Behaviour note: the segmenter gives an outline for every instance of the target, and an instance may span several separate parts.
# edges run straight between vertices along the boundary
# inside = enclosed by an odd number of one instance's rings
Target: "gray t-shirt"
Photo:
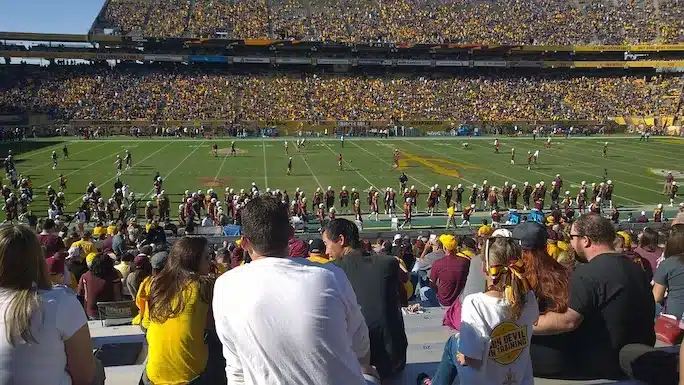
[[[666,304],[665,313],[675,316],[680,320],[684,311],[684,264],[680,260],[680,256],[673,256],[666,259],[659,265],[654,274],[654,281],[659,284],[664,286],[668,291]]]
[[[481,255],[476,255],[471,258],[468,274],[465,285],[459,297],[461,301],[468,295],[477,293],[484,292],[486,288],[486,281],[483,274],[483,263]]]
[[[425,255],[423,259],[418,259],[419,266],[419,270],[425,271],[429,273],[431,267],[434,262],[444,257],[446,255],[442,249],[438,251],[434,251],[429,253]]]

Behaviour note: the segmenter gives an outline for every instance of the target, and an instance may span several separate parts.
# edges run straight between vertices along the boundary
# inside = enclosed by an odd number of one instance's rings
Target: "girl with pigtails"
[[[423,373],[419,375],[417,383],[421,385],[433,385],[452,384],[456,378],[459,384],[533,384],[534,380],[530,353],[530,346],[533,327],[539,316],[539,308],[534,294],[525,278],[520,240],[504,237],[494,237],[487,240],[485,244],[483,270],[487,283],[487,290],[482,293],[477,293],[466,296],[462,303],[460,332],[451,336],[446,343],[441,361],[433,378]]]

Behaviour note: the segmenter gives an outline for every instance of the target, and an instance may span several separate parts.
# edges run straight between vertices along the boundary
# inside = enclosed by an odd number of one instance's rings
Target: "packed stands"
[[[633,115],[674,115],[679,105],[670,93],[682,88],[682,80],[676,77],[662,76],[572,76],[566,73],[523,75],[508,72],[497,74],[476,73],[466,76],[405,74],[379,76],[341,75],[289,75],[282,73],[270,73],[258,75],[232,74],[179,66],[172,70],[162,70],[140,65],[119,66],[114,69],[86,65],[39,68],[6,67],[0,70],[0,107],[47,112],[58,118],[88,120],[147,120],[204,119],[281,120],[388,120],[394,118],[405,120],[475,120],[488,121],[512,119],[601,119],[612,116]]]
[[[682,22],[680,17],[684,8],[680,1],[631,0],[618,3],[610,0],[594,1],[547,0],[533,2],[518,0],[492,0],[477,2],[462,0],[380,0],[376,1],[320,0],[245,1],[211,0],[109,0],[95,24],[117,28],[124,34],[141,32],[146,35],[171,37],[190,36],[215,36],[219,31],[226,37],[239,39],[272,38],[361,43],[381,42],[400,43],[527,44],[552,45],[671,43],[681,41]]]

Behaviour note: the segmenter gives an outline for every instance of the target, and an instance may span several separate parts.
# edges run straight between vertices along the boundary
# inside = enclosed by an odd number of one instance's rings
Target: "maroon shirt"
[[[99,319],[98,312],[97,303],[115,301],[120,299],[120,294],[117,296],[116,290],[121,291],[121,278],[113,273],[110,279],[103,279],[96,276],[89,270],[80,277],[78,288],[78,294],[84,298],[85,309],[88,316],[93,319]]]
[[[458,298],[465,285],[470,263],[469,259],[454,255],[446,255],[432,264],[430,275],[430,280],[437,286],[437,298],[441,305],[446,306],[451,306]]]
[[[45,247],[45,256],[46,258],[51,256],[57,252],[65,249],[65,246],[61,238],[56,234],[54,233],[50,233],[46,234],[38,234],[40,244]]]
[[[663,248],[657,247],[652,250],[647,249],[640,247],[636,247],[633,251],[649,262],[654,271],[657,264],[657,260],[661,257],[663,253]]]

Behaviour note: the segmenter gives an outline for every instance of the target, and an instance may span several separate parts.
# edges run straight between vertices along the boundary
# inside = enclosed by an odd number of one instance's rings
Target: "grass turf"
[[[183,191],[213,188],[222,196],[226,186],[239,190],[248,189],[253,181],[262,189],[286,189],[291,195],[298,186],[311,198],[316,187],[326,190],[329,185],[338,193],[343,185],[366,192],[371,185],[377,188],[391,187],[398,189],[398,176],[402,170],[409,176],[408,186],[415,185],[421,194],[418,208],[425,208],[426,191],[437,182],[442,188],[463,183],[467,196],[473,183],[480,185],[485,178],[492,186],[502,186],[505,180],[522,188],[524,181],[534,184],[544,180],[548,186],[557,173],[564,179],[564,189],[575,195],[580,182],[603,182],[605,173],[615,186],[613,203],[625,206],[653,206],[658,203],[669,204],[669,199],[661,194],[664,177],[656,170],[666,170],[684,173],[684,140],[675,138],[653,138],[648,142],[639,142],[637,137],[606,137],[585,138],[554,138],[552,148],[544,148],[544,139],[501,137],[501,154],[494,154],[492,137],[470,139],[456,138],[359,139],[346,138],[343,149],[339,140],[307,139],[306,148],[297,152],[292,138],[235,140],[239,155],[234,158],[228,155],[231,139],[142,139],[118,138],[86,141],[78,140],[44,140],[0,144],[0,154],[5,156],[9,148],[13,148],[19,174],[29,175],[33,181],[35,200],[31,209],[42,217],[47,207],[45,192],[47,185],[59,189],[58,176],[62,172],[68,179],[66,193],[67,213],[75,211],[88,182],[93,181],[107,198],[111,195],[116,177],[114,162],[117,154],[123,156],[125,148],[133,154],[133,168],[124,172],[120,179],[145,201],[153,194],[152,177],[158,171],[164,179],[164,189],[172,200],[172,213],[175,217]],[[527,171],[527,151],[540,150],[539,165]],[[286,176],[287,155],[284,149],[284,140],[289,141],[289,156],[293,157],[293,175]],[[392,170],[392,153],[395,148],[402,152],[399,170]],[[60,159],[56,170],[52,170],[50,155],[56,149]],[[218,143],[221,153],[217,158],[211,155],[211,144]],[[340,151],[344,156],[343,171],[337,169],[337,155]],[[516,148],[516,165],[510,165],[510,147]],[[64,144],[68,145],[70,160],[63,159],[61,149]],[[609,142],[607,158],[601,155],[604,141]],[[362,191],[362,206],[366,213],[365,196]],[[469,149],[462,149],[464,141],[469,143]]]

